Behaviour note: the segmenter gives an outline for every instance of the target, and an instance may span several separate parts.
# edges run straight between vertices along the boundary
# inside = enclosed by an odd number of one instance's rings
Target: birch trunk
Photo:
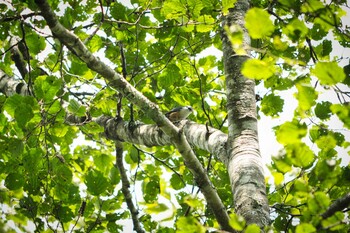
[[[240,71],[242,64],[248,59],[248,55],[236,55],[227,36],[224,32],[222,37],[223,47],[223,56],[225,69],[227,90],[227,104],[229,131],[227,145],[227,151],[228,161],[227,165],[233,193],[235,212],[244,217],[248,224],[257,224],[262,228],[269,224],[269,209],[266,195],[266,191],[263,168],[259,148],[257,126],[256,101],[255,98],[255,84],[254,80],[248,79],[243,76]],[[243,40],[242,47],[247,49],[250,45],[250,38],[244,26],[244,18],[245,14],[249,8],[249,1],[245,0],[236,1],[235,8],[230,10],[224,21],[224,27],[228,28],[233,25],[238,25],[243,31]]]

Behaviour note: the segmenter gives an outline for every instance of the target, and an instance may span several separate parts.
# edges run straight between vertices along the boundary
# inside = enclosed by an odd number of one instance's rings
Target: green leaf
[[[178,233],[204,233],[206,232],[206,228],[193,217],[179,217],[178,221],[176,223],[177,230],[175,231]]]
[[[327,151],[336,147],[337,143],[337,141],[332,134],[327,134],[327,135],[319,137],[316,141],[317,145],[321,150],[325,150]]]
[[[6,101],[4,105],[4,109],[11,117],[15,117],[15,111],[19,108],[21,104],[26,105],[32,106],[35,105],[35,100],[33,97],[29,96],[23,96],[16,94],[14,94],[6,99]]]
[[[67,125],[59,123],[54,125],[52,126],[54,127],[49,128],[49,132],[50,134],[55,136],[56,137],[64,137],[66,135],[70,128]]]
[[[338,62],[318,62],[315,67],[315,68],[311,70],[311,73],[319,79],[321,84],[326,85],[334,85],[340,82],[344,81],[345,77],[346,77],[344,71],[337,63]]]
[[[128,12],[128,9],[122,4],[118,2],[112,2],[110,6],[110,13],[113,18],[117,20],[128,20],[128,16],[127,15],[131,12]]]
[[[0,113],[0,134],[3,134],[8,125],[8,121],[6,117],[3,113]]]
[[[62,85],[62,80],[57,78],[53,76],[41,76],[37,77],[34,83],[34,88],[35,94],[38,99],[42,99],[46,101],[51,101],[56,96],[57,92],[61,89]]]
[[[269,14],[265,10],[258,8],[250,8],[252,9],[248,10],[245,16],[245,25],[250,35],[253,39],[258,39],[263,38],[269,36],[273,33],[274,29],[274,25],[271,20]]]
[[[275,116],[279,116],[279,113],[283,111],[284,100],[279,96],[277,96],[272,93],[272,94],[263,97],[263,98],[261,102],[261,110],[265,115],[274,117]]]
[[[324,30],[324,29],[320,24],[316,23],[314,23],[314,24],[310,31],[311,37],[312,39],[317,41],[322,39],[327,36],[328,32],[329,31]]]
[[[74,99],[71,99],[69,102],[68,109],[70,112],[76,116],[85,116],[86,111],[86,107],[82,105],[78,104],[80,103]]]
[[[287,78],[282,78],[277,75],[273,75],[273,76],[264,81],[264,85],[266,88],[270,88],[273,90],[286,90],[294,86],[294,82],[291,79]]]
[[[24,190],[30,194],[34,195],[38,195],[40,194],[40,190],[41,184],[39,177],[35,174],[34,175],[30,174],[26,179],[26,181],[24,185]]]
[[[63,222],[67,223],[68,222],[74,218],[74,215],[71,209],[67,206],[58,205],[56,206],[55,206],[53,210],[53,214],[54,214],[56,218]]]
[[[53,171],[54,177],[56,180],[58,182],[62,184],[70,183],[72,180],[73,176],[72,172],[68,167],[63,164],[60,163],[62,162],[57,162],[56,165],[53,165]]]
[[[321,9],[325,7],[321,1],[317,0],[307,0],[309,1],[305,1],[301,7],[301,11],[305,13],[310,12],[316,12]]]
[[[9,173],[6,177],[5,182],[5,186],[10,190],[17,190],[23,187],[24,183],[24,179],[23,174],[19,173],[20,172],[16,172],[14,173]]]
[[[227,15],[229,11],[229,9],[234,8],[234,6],[237,0],[224,0],[220,1],[222,2],[222,11],[224,15]]]
[[[308,209],[312,212],[310,213],[317,214],[322,213],[325,211],[326,211],[330,204],[330,200],[326,193],[322,192],[317,192],[312,196],[314,197],[309,198],[307,203],[308,207]]]
[[[119,183],[121,179],[120,176],[119,170],[115,167],[113,166],[110,170],[109,178],[111,182],[112,185],[115,185]]]
[[[296,121],[291,121],[293,122],[286,122],[283,124],[277,127],[275,132],[277,139],[278,142],[284,145],[289,144],[300,143],[301,139],[302,138],[306,135],[307,131],[307,126]]]
[[[34,114],[31,106],[30,106],[26,104],[22,103],[20,104],[19,104],[15,111],[15,115],[14,116],[19,125],[19,126],[24,127],[28,121],[29,122],[34,116]]]
[[[232,228],[238,231],[242,231],[244,228],[246,224],[246,223],[243,217],[238,215],[234,213],[232,213],[231,215],[230,213],[230,218],[229,223]]]
[[[283,173],[277,172],[272,172],[272,174],[274,179],[274,183],[277,187],[278,186],[284,181],[284,177]]]
[[[71,64],[69,72],[75,75],[79,75],[82,76],[88,72],[89,70],[89,69],[86,64],[87,63],[85,63],[81,61],[76,59],[72,59],[71,62]]]
[[[44,50],[46,46],[45,39],[37,34],[35,34],[34,33],[26,36],[25,41],[26,39],[26,44],[28,48],[30,53],[35,55]]]
[[[179,190],[185,187],[185,185],[181,178],[176,174],[173,174],[170,180],[171,185],[175,190]]]
[[[227,26],[224,28],[229,39],[232,45],[232,47],[236,52],[238,54],[246,54],[246,51],[242,48],[243,36],[243,29],[238,25],[234,24],[229,27]]]
[[[257,233],[261,232],[260,228],[259,226],[255,224],[250,224],[252,225],[248,225],[244,232],[245,233]]]
[[[167,2],[166,0],[162,6],[162,10],[161,8],[162,15],[164,15],[166,19],[177,19],[180,17],[185,15],[187,11],[187,9],[185,4],[186,3],[180,0],[168,0]]]
[[[296,190],[303,192],[309,192],[309,186],[307,182],[305,180],[301,179],[297,179],[294,184]]]
[[[332,113],[330,109],[332,103],[328,101],[323,101],[325,102],[317,103],[317,104],[315,108],[315,114],[319,119],[324,120],[328,119],[330,118]]]
[[[35,99],[33,97],[29,96],[21,96],[17,94],[14,95],[9,97],[6,101],[4,105],[4,108],[9,115],[15,118],[18,123],[20,127],[24,127],[28,121],[29,122],[34,116],[34,112],[33,109],[37,107],[37,103]]]
[[[316,104],[316,100],[318,95],[314,88],[308,85],[300,83],[297,83],[296,86],[298,90],[296,97],[298,101],[298,109],[300,113],[303,113],[310,110],[310,108]]]
[[[110,155],[105,154],[103,153],[104,154],[95,155],[94,158],[94,163],[99,170],[103,172],[106,170],[108,170],[113,166],[113,162],[114,158]]]
[[[304,168],[308,168],[312,166],[314,161],[315,161],[315,155],[314,153],[306,144],[302,143],[293,143],[295,144],[290,144],[285,147],[286,153],[291,162],[294,166]]]
[[[242,70],[241,70],[243,75],[249,78],[260,80],[262,79],[265,80],[272,76],[276,71],[275,67],[273,62],[269,62],[264,60],[254,59],[250,59],[243,63]]]
[[[176,82],[182,78],[180,74],[180,70],[179,67],[174,64],[169,64],[159,77],[158,80],[159,87],[162,88],[168,87],[172,85]]]
[[[92,170],[87,173],[85,183],[87,187],[87,191],[92,194],[92,195],[97,196],[105,192],[107,189],[110,183],[107,178],[103,176],[103,175],[100,171],[94,170]]]
[[[301,21],[298,19],[294,18],[286,27],[281,30],[294,42],[297,41],[306,36],[308,32],[308,28],[306,27],[305,23]]]
[[[163,57],[168,54],[169,54],[169,50],[164,46],[164,44],[158,42],[153,44],[147,48],[147,59],[150,61],[154,61],[159,60],[159,58]]]
[[[37,174],[42,165],[42,158],[44,154],[40,147],[38,148],[31,148],[23,157],[23,165],[26,171],[31,173],[33,174]]]
[[[330,217],[322,221],[322,227],[325,229],[330,229],[332,231],[342,230],[344,228],[343,224],[339,224],[339,223],[344,221],[345,219],[345,214],[340,211],[338,211]]]
[[[158,214],[163,212],[169,209],[166,205],[162,203],[157,203],[158,202],[154,203],[145,205],[148,207],[145,210],[146,213],[151,214]]]
[[[276,156],[272,156],[272,161],[273,161],[272,165],[275,169],[283,174],[287,173],[288,172],[292,169],[291,163],[289,159],[286,155],[287,154],[283,154],[283,155]]]
[[[158,195],[160,191],[159,177],[158,176],[154,176],[150,178],[152,179],[147,179],[143,181],[142,185],[142,189],[144,194],[144,198],[147,203],[151,203],[155,201],[156,201]]]
[[[343,67],[343,69],[344,73],[346,77],[343,81],[344,84],[348,86],[350,86],[350,64]]]
[[[345,127],[348,127],[346,128],[350,129],[350,105],[333,104],[330,108],[333,113],[337,115],[340,120],[344,123]]]
[[[213,29],[215,21],[215,20],[212,16],[208,15],[202,15],[198,18],[198,22],[202,23],[198,25],[196,25],[196,28],[197,32],[208,32]]]
[[[300,224],[296,227],[296,231],[294,232],[299,233],[309,233],[316,232],[316,229],[312,224],[308,223],[302,223]]]

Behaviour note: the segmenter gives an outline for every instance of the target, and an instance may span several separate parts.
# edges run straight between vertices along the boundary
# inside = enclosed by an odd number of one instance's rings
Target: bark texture
[[[225,69],[227,90],[227,103],[229,131],[227,144],[228,168],[234,199],[234,205],[236,213],[244,217],[248,224],[257,224],[262,228],[269,224],[269,208],[267,199],[263,168],[259,148],[257,126],[256,106],[255,95],[255,81],[247,78],[242,75],[240,71],[243,63],[248,59],[248,55],[239,55],[235,53],[225,31],[222,35],[223,49],[223,56]],[[244,18],[245,14],[249,8],[249,1],[245,0],[236,1],[235,8],[230,10],[223,23],[224,27],[228,28],[233,25],[239,26],[243,31],[243,48],[248,48],[250,44],[250,38],[244,26]]]
[[[182,155],[186,165],[193,175],[197,185],[199,187],[222,229],[232,231],[232,229],[229,223],[229,216],[217,192],[214,188],[205,170],[193,151],[185,136],[180,129],[176,127],[160,112],[159,107],[148,99],[134,87],[130,84],[119,74],[102,62],[90,52],[78,37],[69,31],[60,24],[55,14],[50,7],[47,1],[43,0],[35,0],[35,2],[41,11],[41,15],[43,16],[53,35],[55,37],[61,41],[69,50],[86,63],[89,68],[99,74],[107,80],[109,85],[123,94],[124,97],[144,111],[152,120],[154,120],[164,133],[171,137],[172,143]]]

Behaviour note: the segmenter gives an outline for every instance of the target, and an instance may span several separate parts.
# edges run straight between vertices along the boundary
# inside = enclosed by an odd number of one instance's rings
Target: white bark
[[[228,128],[229,132],[227,144],[227,153],[229,160],[227,165],[231,183],[234,201],[234,205],[236,213],[244,217],[248,224],[257,224],[262,228],[269,224],[269,208],[266,194],[266,190],[262,163],[259,148],[257,126],[256,105],[254,87],[255,89],[255,81],[244,77],[240,71],[242,64],[248,59],[248,55],[238,55],[233,51],[232,46],[226,34],[224,32],[222,36],[227,93]],[[244,18],[245,14],[249,8],[249,1],[245,0],[240,0],[235,3],[235,8],[230,10],[224,21],[224,26],[239,25],[243,31],[243,48],[248,48],[250,44],[250,38],[244,26]]]

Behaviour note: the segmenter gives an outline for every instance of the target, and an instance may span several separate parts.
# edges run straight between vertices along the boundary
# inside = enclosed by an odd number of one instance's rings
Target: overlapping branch
[[[232,229],[229,224],[229,217],[221,200],[216,191],[213,187],[203,167],[195,155],[190,145],[187,141],[185,135],[165,117],[159,109],[157,105],[153,103],[149,100],[130,84],[119,74],[102,62],[89,51],[79,38],[61,25],[46,0],[35,0],[36,3],[40,9],[41,13],[51,30],[53,35],[63,43],[67,48],[84,62],[85,62],[90,69],[96,72],[106,79],[111,87],[119,91],[123,96],[136,105],[150,117],[160,127],[163,132],[171,138],[171,140],[183,157],[186,165],[191,171],[197,184],[205,197],[208,204],[213,211],[222,229],[232,231]]]

